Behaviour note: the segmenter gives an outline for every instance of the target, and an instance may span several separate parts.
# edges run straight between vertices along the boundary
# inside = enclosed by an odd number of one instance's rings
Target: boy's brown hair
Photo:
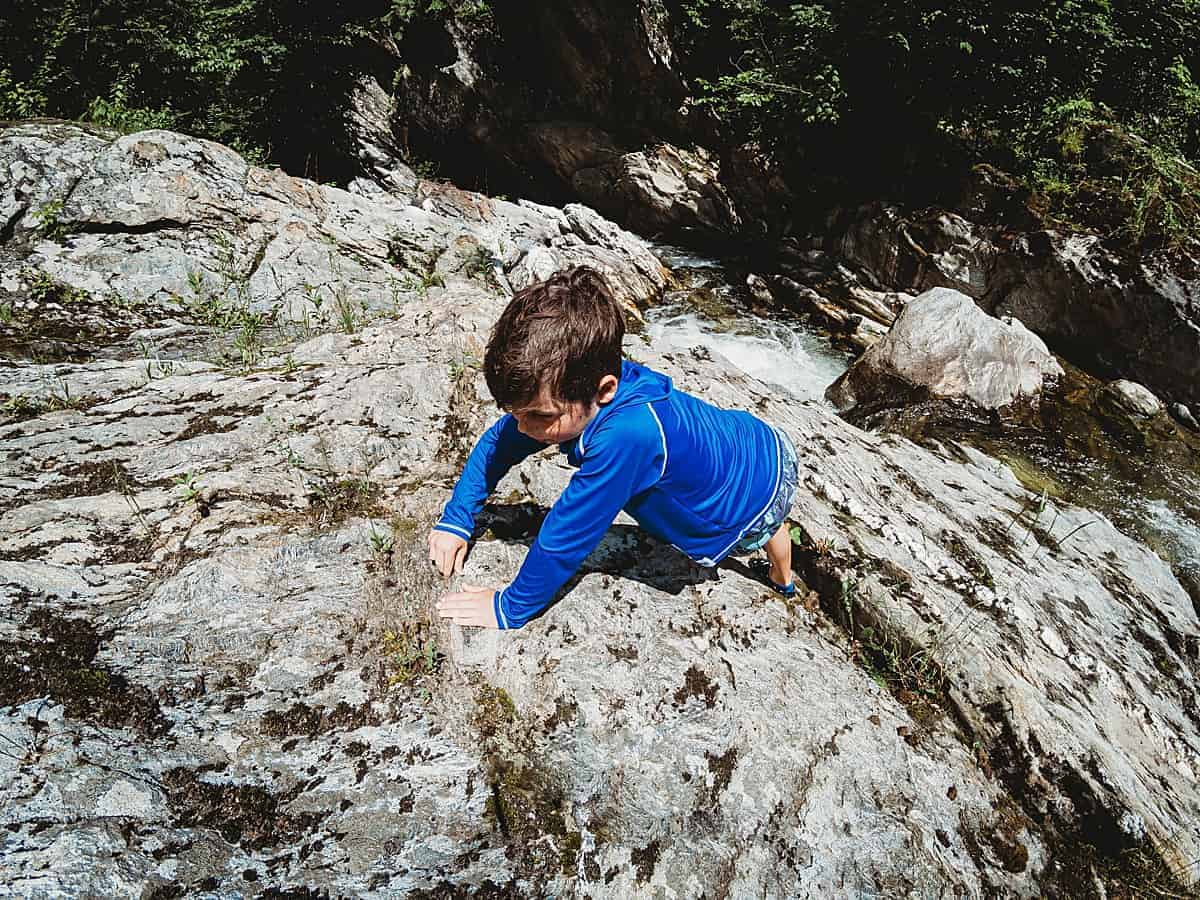
[[[559,401],[588,404],[594,400],[599,382],[608,373],[620,378],[625,325],[623,312],[598,272],[585,267],[573,267],[516,293],[493,328],[485,353],[484,370],[489,390],[500,409],[520,409],[535,400],[542,385]]]

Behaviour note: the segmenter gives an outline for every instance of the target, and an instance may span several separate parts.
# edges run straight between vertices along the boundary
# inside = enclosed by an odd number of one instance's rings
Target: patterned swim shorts
[[[788,435],[778,429],[774,429],[780,443],[782,472],[776,493],[764,511],[746,531],[735,546],[735,551],[747,552],[759,549],[769,541],[784,522],[790,512],[798,482],[798,452]]]

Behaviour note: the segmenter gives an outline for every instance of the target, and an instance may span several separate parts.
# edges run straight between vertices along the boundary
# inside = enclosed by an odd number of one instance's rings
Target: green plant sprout
[[[201,494],[201,490],[195,481],[195,474],[189,471],[175,477],[174,481],[181,494],[182,501],[185,505],[190,502],[195,503],[199,501]]]

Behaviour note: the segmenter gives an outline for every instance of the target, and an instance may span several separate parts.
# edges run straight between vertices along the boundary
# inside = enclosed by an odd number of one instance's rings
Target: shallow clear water
[[[1104,514],[1122,531],[1143,543],[1179,569],[1200,574],[1200,478],[1196,473],[1196,458],[1180,451],[1185,445],[1168,441],[1139,443],[1120,430],[1078,415],[1056,422],[1048,421],[1039,429],[1016,426],[955,428],[941,422],[918,428],[924,436],[950,438],[975,447],[1005,462],[1029,489]]]
[[[1200,572],[1200,523],[1192,519],[1186,518],[1168,505],[1164,500],[1143,501],[1142,505],[1148,524],[1161,535],[1168,551],[1174,556],[1181,567],[1194,572]]]

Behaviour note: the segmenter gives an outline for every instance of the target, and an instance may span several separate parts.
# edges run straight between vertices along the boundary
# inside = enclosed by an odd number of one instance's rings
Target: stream
[[[757,309],[746,287],[721,263],[672,246],[651,245],[658,256],[674,273],[683,287],[665,293],[662,303],[646,313],[647,335],[655,347],[670,350],[684,350],[701,345],[725,358],[740,370],[799,399],[824,401],[825,388],[844,372],[854,358],[850,353],[834,348],[826,336],[807,326],[799,317],[773,310]]]
[[[1022,484],[1036,493],[1101,512],[1127,534],[1145,544],[1171,564],[1198,604],[1200,595],[1200,438],[1181,439],[1170,427],[1156,426],[1139,430],[1123,427],[1117,419],[1098,413],[1100,384],[1064,362],[1069,375],[1044,401],[1037,422],[1014,423],[920,407],[894,412],[886,426],[928,446],[958,442],[974,447],[1007,464]],[[655,253],[675,274],[681,287],[664,295],[663,303],[646,313],[647,337],[656,347],[668,350],[702,346],[752,376],[797,399],[824,402],[824,391],[853,361],[852,353],[835,348],[827,335],[798,317],[760,306],[731,266],[677,247],[652,244]]]

